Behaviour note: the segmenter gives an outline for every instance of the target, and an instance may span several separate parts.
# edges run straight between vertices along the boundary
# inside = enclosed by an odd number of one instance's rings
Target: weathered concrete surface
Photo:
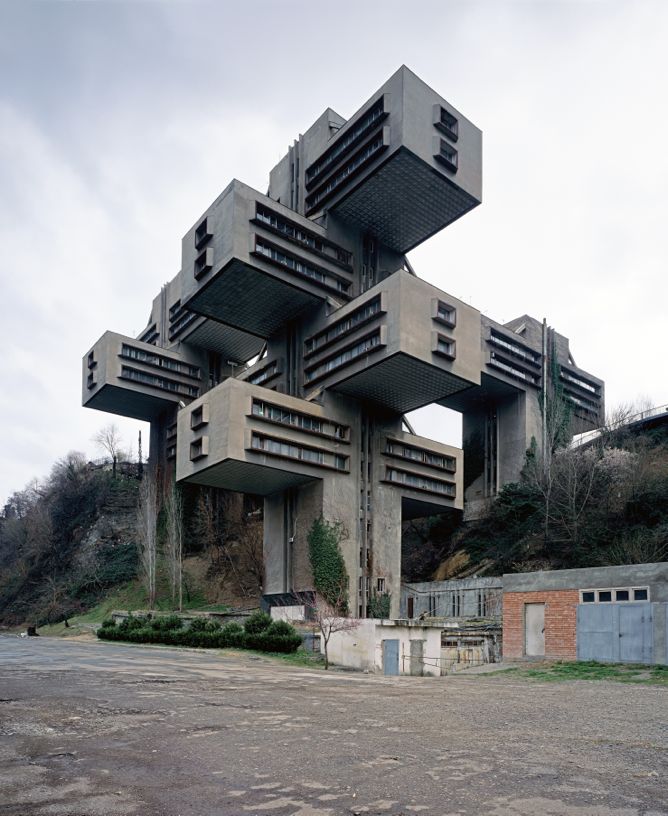
[[[106,644],[0,637],[0,812],[5,816],[32,814],[83,816],[134,814],[145,816],[264,816],[333,816],[337,814],[405,814],[523,816],[655,816],[668,813],[668,694],[661,688],[600,682],[542,684],[495,676],[451,677],[442,679],[394,678],[308,671],[241,656]]]

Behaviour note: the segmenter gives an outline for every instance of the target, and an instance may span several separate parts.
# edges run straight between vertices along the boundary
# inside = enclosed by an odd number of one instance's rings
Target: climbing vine
[[[314,581],[315,590],[332,606],[343,615],[347,614],[348,602],[348,577],[343,557],[340,548],[340,543],[345,534],[343,527],[339,522],[332,523],[320,517],[314,521],[308,534],[309,557]]]
[[[378,593],[374,591],[369,599],[369,617],[377,619],[387,619],[390,617],[391,597],[390,593],[384,592]]]

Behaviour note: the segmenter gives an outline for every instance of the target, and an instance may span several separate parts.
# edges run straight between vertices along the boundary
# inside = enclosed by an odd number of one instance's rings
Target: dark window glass
[[[644,601],[648,600],[648,589],[633,589],[634,596],[634,600],[639,601],[637,600]]]
[[[582,602],[585,603],[594,603],[595,601],[595,592],[591,591],[587,592],[583,592],[582,595]]]
[[[599,591],[599,602],[611,602],[612,600],[612,592],[610,591]]]
[[[616,601],[628,601],[630,598],[630,594],[628,590],[617,590],[615,594]]]

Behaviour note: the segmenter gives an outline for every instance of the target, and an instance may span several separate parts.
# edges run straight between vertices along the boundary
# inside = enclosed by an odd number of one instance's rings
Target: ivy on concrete
[[[371,618],[380,619],[386,619],[390,618],[391,598],[391,594],[386,592],[378,593],[374,591],[369,599],[369,609]]]
[[[340,543],[344,536],[343,526],[338,522],[330,522],[321,517],[314,520],[307,537],[308,542],[310,563],[316,592],[343,615],[347,614],[348,602],[348,576],[340,547]]]

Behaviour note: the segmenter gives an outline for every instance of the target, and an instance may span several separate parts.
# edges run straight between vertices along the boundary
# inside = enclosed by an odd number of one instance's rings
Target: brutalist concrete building
[[[305,536],[317,516],[342,523],[346,536],[342,546],[350,579],[351,609],[364,616],[373,593],[390,593],[393,617],[399,613],[402,519],[471,510],[493,497],[504,483],[517,479],[532,439],[541,447],[541,394],[556,383],[572,404],[574,432],[600,426],[603,408],[603,382],[576,366],[567,339],[527,315],[503,325],[416,276],[405,254],[481,203],[482,136],[478,127],[403,66],[348,120],[328,108],[271,171],[266,196],[234,179],[183,237],[181,271],[155,298],[147,328],[137,339],[107,331],[83,357],[83,405],[151,422],[151,460],[165,472],[174,467],[177,480],[265,496],[265,594],[305,590],[312,586]],[[405,413],[434,402],[463,413],[463,450],[411,434],[403,420]]]

